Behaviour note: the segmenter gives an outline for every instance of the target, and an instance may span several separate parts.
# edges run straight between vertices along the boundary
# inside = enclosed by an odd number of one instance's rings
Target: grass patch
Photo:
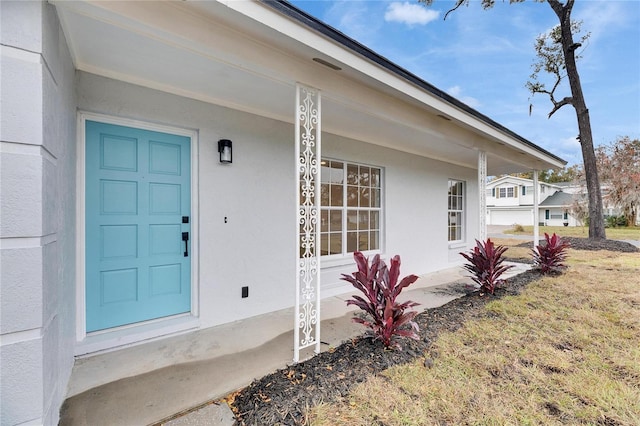
[[[588,238],[589,231],[588,227],[575,227],[553,226],[539,226],[539,232],[542,237],[546,231],[549,235],[555,234],[565,237],[569,237]],[[640,227],[622,227],[618,228],[606,228],[606,235],[608,239],[623,240],[640,240]],[[524,226],[522,231],[516,231],[512,229],[503,231],[505,234],[526,235],[533,235],[533,226]]]
[[[356,386],[348,398],[337,404],[321,404],[310,411],[311,425],[342,425],[513,424],[587,424],[640,425],[640,278],[640,255],[601,251],[593,252],[570,250],[568,264],[570,268],[564,275],[544,278],[530,284],[521,295],[495,300],[486,306],[487,316],[479,321],[465,323],[457,332],[441,334],[432,349],[433,368],[425,368],[422,358],[411,364],[395,367]]]

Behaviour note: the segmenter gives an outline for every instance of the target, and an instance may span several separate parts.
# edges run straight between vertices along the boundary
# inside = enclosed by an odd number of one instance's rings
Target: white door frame
[[[75,301],[76,323],[76,341],[75,356],[110,349],[117,346],[130,345],[142,341],[177,332],[199,327],[199,201],[198,178],[198,157],[199,139],[197,130],[163,125],[91,112],[79,111],[77,117],[76,200],[76,296]],[[190,313],[152,320],[87,334],[86,325],[85,275],[86,269],[85,248],[85,183],[86,176],[85,151],[85,124],[88,120],[189,137],[191,141],[191,189],[191,309]]]

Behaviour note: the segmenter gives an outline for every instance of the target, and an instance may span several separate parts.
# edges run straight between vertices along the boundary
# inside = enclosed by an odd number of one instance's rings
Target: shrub
[[[390,260],[390,268],[381,260],[379,255],[375,255],[370,266],[369,261],[361,252],[355,252],[354,257],[358,270],[350,275],[342,274],[342,279],[349,282],[364,294],[365,298],[355,295],[347,301],[347,305],[356,305],[370,316],[371,320],[355,317],[354,321],[362,324],[371,329],[375,339],[379,339],[387,347],[402,348],[395,340],[395,336],[419,339],[417,334],[418,326],[413,320],[418,311],[404,312],[408,309],[419,304],[411,301],[399,303],[395,300],[403,289],[407,287],[419,278],[415,275],[408,275],[398,282],[400,271],[400,258],[397,254]]]
[[[627,217],[624,215],[617,216],[613,215],[611,216],[606,216],[605,219],[605,227],[611,228],[620,227],[626,227],[629,225]]]
[[[513,227],[513,231],[515,232],[524,233],[525,231],[524,227],[522,225],[518,224],[514,224]]]
[[[570,247],[570,243],[554,233],[551,237],[545,232],[545,242],[536,246],[536,249],[532,251],[534,263],[534,267],[544,274],[548,274],[552,272],[560,272],[565,266],[563,263],[567,256],[566,250]]]
[[[487,293],[494,294],[495,288],[505,282],[500,277],[504,272],[513,267],[513,265],[503,265],[504,259],[502,256],[507,249],[505,246],[495,246],[491,240],[487,239],[486,244],[476,240],[476,246],[469,254],[463,253],[459,253],[470,262],[464,265],[465,269],[473,274],[470,278],[480,286],[479,291],[482,293]]]

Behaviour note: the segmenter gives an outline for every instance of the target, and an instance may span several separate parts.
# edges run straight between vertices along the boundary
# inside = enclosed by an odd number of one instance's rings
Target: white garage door
[[[488,225],[511,225],[515,224],[526,225],[533,225],[533,215],[531,210],[489,210]]]

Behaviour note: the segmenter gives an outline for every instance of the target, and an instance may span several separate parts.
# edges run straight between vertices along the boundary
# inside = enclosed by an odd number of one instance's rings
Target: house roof
[[[515,133],[336,30],[284,1],[239,1],[119,2],[50,0],[56,7],[75,67],[79,70],[289,123],[295,122],[295,85],[300,82],[322,91],[322,128],[324,132],[476,169],[479,151],[487,152],[488,175],[563,167],[566,162]]]
[[[512,176],[504,176],[493,180],[487,183],[487,187],[490,188],[494,187],[498,185],[506,182],[519,184],[520,185],[533,186],[533,180],[529,179]],[[560,189],[560,185],[539,181],[539,184],[550,187]]]
[[[571,194],[565,193],[561,191],[556,191],[554,194],[548,197],[538,205],[541,207],[570,206],[573,202],[573,195]]]
[[[323,34],[340,43],[355,53],[361,55],[394,73],[400,77],[417,85],[427,91],[497,129],[506,133],[523,143],[566,164],[565,160],[528,140],[483,114],[465,104],[456,98],[441,90],[416,75],[396,64],[329,25],[297,8],[285,0],[261,0],[266,4],[286,15],[292,17],[310,28]]]

